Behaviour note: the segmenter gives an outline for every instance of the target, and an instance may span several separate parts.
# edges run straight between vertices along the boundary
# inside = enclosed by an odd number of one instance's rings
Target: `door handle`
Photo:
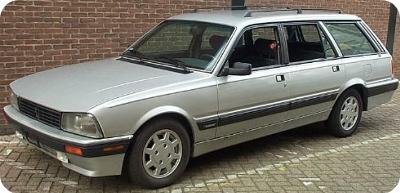
[[[277,82],[281,82],[285,81],[285,76],[283,75],[276,75],[276,80]]]
[[[337,66],[332,66],[332,70],[333,72],[337,72],[340,71],[340,67],[336,65]]]

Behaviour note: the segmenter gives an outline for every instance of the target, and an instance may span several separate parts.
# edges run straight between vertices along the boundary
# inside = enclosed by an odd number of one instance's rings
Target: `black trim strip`
[[[338,93],[334,93],[332,94],[328,94],[300,100],[278,104],[278,105],[262,107],[254,109],[243,111],[238,112],[220,116],[219,118],[217,117],[211,119],[203,120],[197,122],[200,130],[204,130],[214,128],[217,126],[215,125],[222,126],[227,125],[235,123],[249,120],[266,116],[279,113],[285,112],[287,111],[305,107],[336,100]],[[216,123],[213,125],[210,123]]]
[[[301,100],[291,102],[290,105],[290,110],[292,110],[308,106],[314,105],[331,101],[335,100],[338,94],[336,93],[332,94],[331,94],[314,97]]]
[[[393,91],[397,89],[399,85],[399,82],[395,82],[395,83],[386,84],[386,85],[379,86],[368,88],[368,97],[377,96],[375,95],[384,94],[382,93]]]
[[[214,128],[217,126],[218,122],[218,117],[215,117],[211,118],[200,120],[197,122],[199,129],[200,130],[205,130],[209,129]]]
[[[5,116],[8,122],[18,131],[23,135],[26,140],[36,146],[42,149],[47,150],[48,147],[56,151],[65,152],[65,145],[72,145],[70,146],[81,148],[83,153],[82,157],[95,157],[111,155],[125,153],[130,145],[131,141],[126,139],[120,141],[114,142],[109,142],[101,144],[91,145],[73,143],[51,137],[19,123],[10,117],[5,113]],[[106,147],[112,147],[119,146],[121,145],[124,147],[115,151],[105,152],[102,150]]]
[[[243,111],[236,113],[228,115],[221,116],[219,119],[219,126],[227,125],[248,120],[266,116],[273,114],[275,114],[287,111],[291,108],[289,103],[284,103],[276,106],[262,107],[246,111]]]

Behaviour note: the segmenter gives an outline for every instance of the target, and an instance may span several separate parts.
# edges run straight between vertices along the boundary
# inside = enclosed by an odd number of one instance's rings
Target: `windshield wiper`
[[[183,73],[191,73],[192,71],[187,68],[182,61],[177,60],[172,58],[162,57],[160,57],[161,60],[165,60],[169,62],[166,62],[150,58],[145,58],[144,55],[139,52],[138,52],[133,49],[134,50],[129,50],[125,52],[122,54],[120,59],[119,60],[130,62],[152,67],[162,69],[164,69],[176,72]],[[165,63],[170,65],[161,65],[156,63],[156,62],[160,62]],[[137,60],[134,62],[132,62],[132,60]],[[179,68],[173,68],[175,67],[181,67]],[[133,53],[135,54],[130,54]]]
[[[190,72],[192,71],[188,69],[185,63],[181,61],[170,57],[164,56],[157,57],[153,59],[149,58],[145,58],[145,55],[134,48],[132,47],[122,54],[123,55],[130,57],[132,56],[138,59],[140,63],[145,63],[144,59],[147,60],[154,60],[160,62],[171,64],[175,67],[178,67],[182,69],[186,72]]]
[[[158,61],[165,62],[165,61],[170,64],[171,64],[175,67],[179,67],[183,69],[183,70],[187,72],[191,72],[192,71],[188,69],[185,63],[181,61],[174,58],[169,57],[165,56],[161,56],[154,59]]]
[[[122,56],[125,56],[132,57],[132,56],[136,58],[141,62],[143,62],[144,56],[145,55],[133,48],[129,48],[127,51],[122,54]]]

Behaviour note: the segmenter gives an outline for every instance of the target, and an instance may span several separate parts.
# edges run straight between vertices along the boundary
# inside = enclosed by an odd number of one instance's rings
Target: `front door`
[[[289,98],[289,92],[287,86],[288,77],[286,72],[287,66],[281,65],[281,48],[277,25],[268,25],[270,26],[253,27],[245,30],[242,37],[239,41],[228,62],[231,65],[237,62],[248,63],[252,64],[253,69],[252,74],[241,76],[231,75],[220,77],[218,79],[219,117],[217,133],[217,137],[225,136],[260,128],[271,126],[265,129],[281,129],[281,123],[287,119],[287,112],[288,104],[285,100]]]

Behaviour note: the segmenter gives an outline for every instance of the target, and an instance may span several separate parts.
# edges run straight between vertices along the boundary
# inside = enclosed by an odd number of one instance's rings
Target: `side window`
[[[289,56],[289,62],[295,62],[327,58],[331,58],[336,56],[334,52],[333,47],[325,36],[320,30],[316,24],[304,24],[300,25],[291,25],[285,26],[284,31],[286,33]]]
[[[252,64],[252,68],[257,68],[271,66],[279,64],[280,52],[280,45],[277,27],[273,26],[274,27],[261,27],[247,30],[241,38],[236,47],[229,60],[230,65],[236,62],[248,63]]]
[[[346,56],[365,54],[376,53],[376,51],[368,39],[355,23],[328,23],[326,25],[328,29],[334,38],[338,45],[343,55]]]
[[[254,42],[258,39],[263,39],[276,40],[277,36],[275,28],[271,27],[267,28],[267,27],[263,28],[257,28],[252,30],[252,38]]]
[[[316,43],[320,42],[319,32],[317,27],[314,25],[302,25],[300,26],[301,34],[302,32],[304,42],[312,42]]]

